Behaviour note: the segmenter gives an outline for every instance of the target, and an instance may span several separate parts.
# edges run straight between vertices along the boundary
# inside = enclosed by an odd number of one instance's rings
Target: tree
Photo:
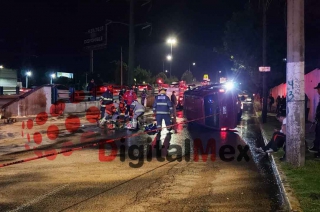
[[[226,25],[226,29],[225,34],[223,40],[225,54],[229,56],[230,60],[233,62],[233,66],[232,70],[238,75],[243,71],[248,72],[257,87],[260,83],[260,79],[259,75],[258,68],[261,63],[261,25],[255,13],[248,7],[244,12],[234,13],[233,17]]]
[[[186,81],[187,85],[188,84],[192,83],[194,78],[192,72],[188,70],[185,72],[184,72],[181,78],[182,81]]]
[[[233,64],[233,68],[234,74],[238,76],[243,75],[248,79],[251,78],[253,84],[258,88],[262,85],[260,78],[262,74],[258,71],[258,67],[262,65],[262,14],[261,5],[257,2],[253,1],[246,7],[246,11],[235,13],[230,21],[226,24],[226,28],[223,40],[224,49],[220,51],[225,53]],[[272,73],[268,75],[269,86],[280,81],[280,83],[285,76],[285,63],[282,61],[286,54],[286,30],[285,23],[282,25],[278,22],[283,20],[283,13],[277,13],[267,17],[268,26],[267,33],[267,65],[271,67]],[[283,2],[278,4],[270,4],[269,11],[283,11]]]
[[[171,78],[167,78],[167,81],[166,79],[165,83],[170,84],[173,82],[177,82],[180,80],[175,76],[171,76]]]
[[[157,76],[156,74],[155,81],[155,83],[158,84],[158,80],[161,79],[162,79],[164,83],[167,82],[167,77],[165,73],[164,72],[160,72]]]
[[[133,76],[136,80],[137,83],[140,84],[144,82],[149,82],[151,78],[151,72],[141,68],[139,65],[134,71]]]

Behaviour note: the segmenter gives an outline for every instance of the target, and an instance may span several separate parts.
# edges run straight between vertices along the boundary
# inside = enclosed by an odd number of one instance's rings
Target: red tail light
[[[225,92],[225,90],[223,89],[219,89],[219,92]]]
[[[228,129],[226,128],[221,128],[221,131],[226,131]]]

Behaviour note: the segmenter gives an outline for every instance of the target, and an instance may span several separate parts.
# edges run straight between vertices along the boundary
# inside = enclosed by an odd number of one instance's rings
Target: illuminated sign
[[[73,73],[59,72],[57,72],[57,77],[67,77],[68,78],[73,79]]]
[[[259,67],[259,71],[262,72],[270,72],[271,68],[269,67]]]
[[[210,80],[207,74],[205,74],[203,78],[203,80],[207,81],[211,81]]]
[[[225,83],[227,80],[227,78],[220,78],[220,83]]]

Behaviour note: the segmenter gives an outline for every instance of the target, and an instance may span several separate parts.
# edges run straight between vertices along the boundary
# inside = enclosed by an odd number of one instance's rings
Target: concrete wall
[[[315,89],[313,88],[316,87],[320,81],[320,69],[316,69],[311,72],[305,75],[305,91],[307,95],[310,100],[310,111],[308,116],[308,120],[310,121],[314,121],[315,114],[317,105],[318,105],[319,99],[319,95]],[[287,84],[283,83],[271,89],[270,94],[271,92],[272,96],[276,99],[278,95],[282,96],[286,96],[286,85]]]
[[[6,112],[10,113],[13,116],[22,116],[35,115],[41,112],[49,112],[50,107],[51,103],[51,87],[44,87],[37,90],[35,91],[29,95],[24,98],[20,99],[17,101],[11,104],[6,108]]]
[[[50,85],[47,87],[43,87],[38,90],[34,91],[24,98],[15,96],[17,100],[11,104],[5,109],[6,115],[10,117],[13,116],[23,117],[24,116],[36,115],[42,112],[46,112],[50,117],[50,112],[56,113],[61,109],[61,105],[58,104],[52,107],[51,101],[51,97],[52,93]],[[69,103],[65,103],[65,108],[63,112],[64,114],[73,113],[83,113],[87,111],[87,109],[93,106],[100,108],[100,101],[87,101],[89,102]],[[119,96],[114,96],[115,101]],[[8,100],[6,99],[5,104]],[[66,93],[62,95],[67,95]],[[14,99],[9,99],[12,100]]]
[[[65,104],[65,108],[64,113],[79,113],[86,112],[88,108],[94,106],[98,108],[100,108],[100,102],[98,101],[89,101],[91,102],[87,102],[71,103],[67,103]]]

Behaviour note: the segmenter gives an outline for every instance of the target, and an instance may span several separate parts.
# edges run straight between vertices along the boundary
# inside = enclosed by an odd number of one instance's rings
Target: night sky
[[[106,19],[122,22],[129,23],[129,2],[125,0],[93,0],[89,1],[79,0],[9,0],[1,2],[0,13],[0,64],[8,68],[18,69],[21,74],[27,69],[32,69],[39,81],[43,80],[50,72],[57,71],[74,72],[77,79],[90,70],[89,52],[83,49],[84,32],[91,28],[104,25]],[[199,81],[205,73],[212,77],[220,70],[224,72],[229,71],[232,65],[227,57],[213,51],[214,48],[221,48],[226,22],[231,19],[233,13],[244,10],[246,0],[153,0],[152,4],[141,6],[144,1],[137,1],[135,13],[135,24],[147,22],[152,23],[152,28],[143,29],[136,27],[136,43],[135,47],[136,57],[135,64],[156,74],[163,70],[163,60],[165,64],[165,69],[169,69],[169,64],[166,60],[166,55],[170,53],[170,48],[166,43],[166,39],[170,36],[175,36],[179,42],[173,49],[173,59],[172,74],[180,78],[183,72],[189,68],[189,64],[195,62],[196,66],[191,69]],[[108,28],[108,44],[106,49],[94,51],[94,72],[99,74],[106,81],[113,81],[110,77],[116,68],[113,61],[120,60],[120,48],[123,48],[124,63],[128,61],[128,52],[129,30],[127,26],[112,23]],[[319,16],[315,8],[319,8],[319,1],[313,0],[306,0],[306,51],[306,68],[313,69],[319,67]],[[280,13],[284,16],[285,7],[280,11],[269,11],[268,18],[272,19],[274,13]],[[284,27],[285,19],[278,22]],[[278,1],[274,0],[271,4]]]

